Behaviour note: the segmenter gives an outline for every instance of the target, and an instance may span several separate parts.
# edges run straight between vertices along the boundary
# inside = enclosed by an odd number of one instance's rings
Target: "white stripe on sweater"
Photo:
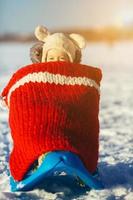
[[[93,80],[86,77],[74,77],[68,76],[57,74],[55,74],[47,72],[37,72],[39,73],[34,72],[36,73],[31,73],[25,76],[16,82],[10,89],[8,95],[8,106],[10,102],[10,97],[13,91],[14,91],[21,86],[22,86],[27,83],[31,82],[35,83],[35,82],[39,83],[43,82],[44,83],[53,83],[63,85],[81,85],[93,87],[98,90],[99,94],[100,92],[100,88],[98,84]]]

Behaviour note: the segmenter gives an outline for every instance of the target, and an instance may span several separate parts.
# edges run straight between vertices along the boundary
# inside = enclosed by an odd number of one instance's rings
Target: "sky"
[[[0,0],[0,34],[5,33],[30,33],[34,31],[35,27],[39,24],[45,25],[49,29],[68,28],[83,27],[87,28],[91,27],[104,26],[114,24],[120,25],[124,23],[128,23],[133,22],[133,0]]]

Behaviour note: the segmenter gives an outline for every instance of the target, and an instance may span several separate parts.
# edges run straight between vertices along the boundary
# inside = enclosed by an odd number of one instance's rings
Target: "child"
[[[101,78],[102,77],[100,69],[80,64],[81,56],[81,50],[85,45],[85,41],[83,37],[78,34],[70,34],[70,35],[59,33],[50,34],[47,29],[39,25],[35,30],[35,35],[40,42],[33,46],[30,53],[33,64],[24,67],[20,69],[15,73],[2,93],[4,99],[10,110],[9,115],[9,123],[13,140],[13,149],[11,153],[9,162],[11,174],[16,181],[20,181],[24,179],[31,166],[39,157],[39,163],[42,163],[42,158],[46,156],[51,152],[58,151],[71,152],[79,156],[85,166],[90,173],[94,173],[96,171],[98,159],[99,135],[99,122],[98,118],[99,106],[99,90]]]
[[[38,26],[35,30],[35,35],[40,41],[41,42],[37,42],[31,49],[30,54],[31,59],[33,63],[44,62],[50,61],[48,59],[47,61],[47,56],[49,56],[49,50],[51,51],[55,51],[62,54],[62,53],[67,55],[67,58],[64,60],[67,61],[76,63],[80,63],[81,61],[81,49],[85,47],[86,43],[84,38],[80,35],[78,34],[74,34],[66,35],[68,34],[58,33],[50,34],[46,28],[42,26]],[[55,57],[55,52],[53,52],[54,54]],[[61,59],[60,61],[62,61]]]

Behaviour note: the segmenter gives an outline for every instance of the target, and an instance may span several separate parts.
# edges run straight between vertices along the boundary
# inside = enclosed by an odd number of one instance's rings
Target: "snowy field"
[[[30,192],[16,193],[10,193],[8,174],[9,173],[8,162],[9,154],[12,147],[12,142],[8,125],[8,111],[0,109],[0,200],[16,200],[20,199],[27,200],[56,200],[70,200],[74,199],[83,200],[133,200],[133,42],[124,42],[122,43],[117,43],[112,46],[102,43],[95,43],[89,44],[83,53],[83,59],[82,63],[101,67],[103,71],[103,79],[101,83],[100,119],[100,148],[99,169],[101,178],[105,186],[105,189],[101,191],[91,190],[90,192],[83,189],[76,188],[72,183],[57,180],[49,183],[43,188],[37,189]],[[30,63],[29,54],[29,49],[32,44],[28,44],[6,43],[8,44],[0,43],[0,92],[7,83],[13,72],[22,66]]]

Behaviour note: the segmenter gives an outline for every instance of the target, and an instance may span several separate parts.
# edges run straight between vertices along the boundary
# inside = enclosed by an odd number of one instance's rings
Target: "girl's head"
[[[81,35],[77,34],[70,34],[70,35],[62,33],[58,33],[50,34],[46,28],[42,26],[38,26],[35,30],[35,35],[40,42],[34,45],[31,49],[30,53],[31,59],[33,63],[40,62],[60,61],[62,61],[80,63],[81,59],[81,49],[84,48],[85,44],[85,40],[84,39]]]

